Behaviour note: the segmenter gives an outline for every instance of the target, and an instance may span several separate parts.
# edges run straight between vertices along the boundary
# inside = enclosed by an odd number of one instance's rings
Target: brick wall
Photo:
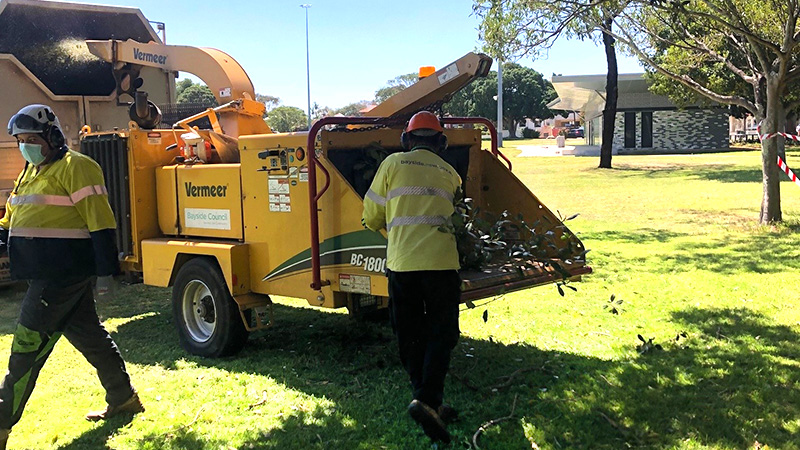
[[[615,122],[615,130],[613,147],[621,154],[640,153],[668,153],[721,150],[729,148],[728,113],[725,109],[710,109],[664,110],[653,111],[652,138],[653,144],[652,148],[641,148],[641,112],[636,110],[636,148],[624,148],[625,124],[625,112],[618,110]]]

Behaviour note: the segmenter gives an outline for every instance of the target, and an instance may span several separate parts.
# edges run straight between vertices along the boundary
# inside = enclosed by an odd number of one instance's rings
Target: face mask
[[[22,154],[23,158],[31,164],[39,166],[46,158],[42,153],[42,146],[38,144],[24,143],[19,143],[19,148]]]

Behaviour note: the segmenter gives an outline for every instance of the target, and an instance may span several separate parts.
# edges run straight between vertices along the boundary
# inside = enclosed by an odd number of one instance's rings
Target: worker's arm
[[[7,250],[11,218],[13,209],[9,198],[6,203],[5,208],[5,212],[2,218],[0,218],[0,255],[4,254]],[[24,173],[14,181],[14,190],[11,192],[15,192],[17,186]]]
[[[116,223],[113,213],[108,201],[108,197],[101,168],[93,161],[87,158],[73,160],[75,166],[65,181],[66,188],[75,207],[85,222],[90,233],[94,251],[96,274],[101,277],[116,274],[119,270],[115,233]]]
[[[386,195],[388,188],[388,174],[391,164],[390,160],[386,159],[380,166],[364,199],[364,209],[362,217],[362,224],[369,229],[375,231],[385,228],[386,224],[386,214],[385,209],[386,199]]]

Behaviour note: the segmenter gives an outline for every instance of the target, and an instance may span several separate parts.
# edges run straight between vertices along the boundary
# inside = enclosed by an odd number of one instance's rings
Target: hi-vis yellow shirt
[[[57,159],[41,167],[28,165],[18,179],[6,206],[6,214],[0,221],[0,227],[9,233],[8,247],[12,278],[51,280],[67,283],[94,275],[103,276],[116,273],[119,265],[114,232],[116,225],[113,213],[108,201],[102,170],[94,160],[77,152],[67,151]]]
[[[392,154],[382,162],[365,197],[363,217],[365,226],[374,231],[385,228],[388,233],[387,266],[391,271],[402,272],[428,270],[456,270],[460,268],[455,238],[452,233],[439,230],[441,226],[450,223],[450,218],[454,211],[454,196],[462,181],[454,168],[430,150],[422,148],[416,148],[409,152]]]
[[[9,230],[9,237],[72,239],[90,239],[90,232],[116,228],[116,222],[107,198],[107,192],[102,171],[96,162],[83,154],[69,150],[61,159],[39,168],[29,165],[21,179],[18,179],[6,206],[6,214],[0,221],[0,228]]]

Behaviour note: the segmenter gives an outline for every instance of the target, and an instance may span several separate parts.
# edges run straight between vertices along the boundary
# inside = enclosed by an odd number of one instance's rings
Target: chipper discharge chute
[[[241,68],[227,55],[201,50],[212,57],[201,67],[182,55],[199,49],[148,44],[110,42],[89,45],[107,60],[133,65],[181,62],[168,68],[197,74],[216,93],[228,94],[219,107],[200,115],[210,121],[212,130],[191,128],[196,116],[180,122],[172,129],[145,129],[133,123],[130,130],[114,133],[89,133],[82,139],[82,150],[101,162],[106,172],[118,173],[108,190],[125,216],[120,215],[125,266],[129,271],[142,272],[145,284],[173,287],[173,310],[182,346],[191,353],[208,356],[232,355],[242,347],[249,332],[272,324],[270,295],[304,298],[313,306],[332,308],[347,307],[355,316],[387,307],[386,235],[362,228],[363,197],[383,157],[400,150],[400,135],[406,120],[418,110],[437,106],[474,78],[486,74],[492,61],[484,55],[468,54],[372,109],[373,117],[332,117],[317,121],[309,132],[273,133],[261,119],[252,88],[238,75]],[[454,229],[472,249],[471,269],[462,271],[464,301],[536,285],[575,279],[592,270],[585,265],[583,244],[511,173],[510,164],[496,148],[496,133],[489,120],[478,118],[445,118],[449,147],[444,157],[461,175],[465,195],[472,199],[472,211],[454,219]],[[236,145],[236,158],[222,162],[219,146],[230,147]],[[482,149],[481,127],[492,134],[492,148]],[[145,61],[135,58],[132,48],[155,55]],[[204,76],[210,67],[223,68],[221,77]],[[488,237],[476,236],[484,227]]]

